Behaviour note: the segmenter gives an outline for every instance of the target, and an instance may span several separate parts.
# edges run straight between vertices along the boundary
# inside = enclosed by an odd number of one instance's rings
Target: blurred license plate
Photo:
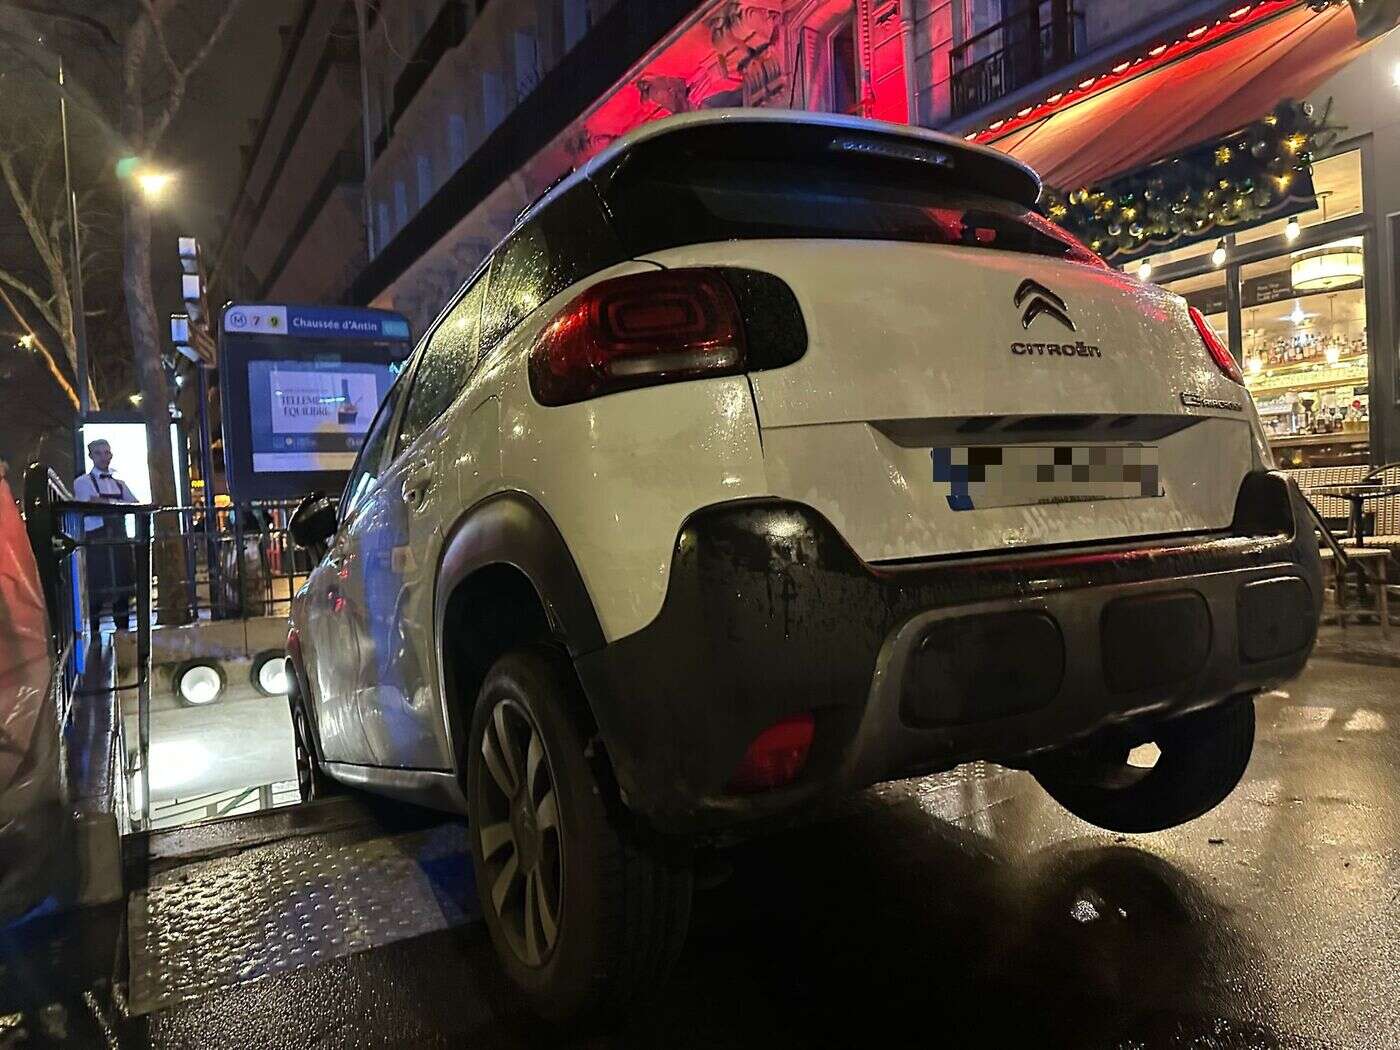
[[[936,487],[945,492],[950,508],[958,511],[992,507],[1018,506],[1100,500],[1160,497],[1158,447],[1139,445],[1091,446],[1049,445],[983,446],[931,448],[932,478]]]

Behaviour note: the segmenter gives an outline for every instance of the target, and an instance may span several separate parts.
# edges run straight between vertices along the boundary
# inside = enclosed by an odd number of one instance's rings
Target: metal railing
[[[248,814],[298,804],[301,800],[298,784],[294,780],[209,793],[188,797],[151,802],[149,825],[151,830],[178,826],[193,822]]]
[[[951,49],[950,58],[952,115],[956,117],[975,111],[1065,66],[1083,51],[1085,35],[1083,12],[1075,9],[1075,0],[1034,0],[1027,8],[1008,17]]]
[[[135,603],[136,637],[136,681],[115,687],[118,691],[133,689],[138,693],[138,748],[132,757],[123,745],[124,783],[134,783],[141,799],[149,799],[151,664],[151,531],[153,506],[140,504],[116,504],[75,501],[53,471],[35,463],[26,471],[24,489],[26,530],[33,549],[49,615],[51,642],[63,676],[67,705],[77,695],[73,687],[82,674],[90,641],[84,631],[90,612],[89,573],[104,558],[113,589],[128,590]],[[130,558],[129,586],[119,569]],[[132,816],[133,826],[144,827],[144,813]]]
[[[288,615],[294,594],[312,567],[308,556],[294,545],[286,528],[296,501],[258,501],[221,507],[165,507],[155,510],[154,536],[156,564],[173,564],[176,558],[183,559],[189,584],[187,597],[179,609],[157,599],[156,606],[173,622]]]
[[[51,642],[62,677],[61,725],[77,692],[88,654],[100,640],[87,630],[99,608],[129,606],[120,629],[134,629],[134,675],[115,685],[116,695],[137,693],[136,748],[121,747],[125,783],[133,800],[130,825],[137,831],[149,827],[154,816],[150,790],[152,667],[152,629],[158,618],[165,624],[288,614],[293,595],[310,570],[309,558],[292,543],[287,527],[294,502],[268,501],[209,508],[77,502],[55,472],[36,464],[25,473],[23,496],[26,525],[49,615]],[[159,567],[170,576],[169,592],[183,591],[179,604],[160,592]],[[239,799],[237,813],[266,801],[265,792]],[[161,815],[168,824],[173,813]]]

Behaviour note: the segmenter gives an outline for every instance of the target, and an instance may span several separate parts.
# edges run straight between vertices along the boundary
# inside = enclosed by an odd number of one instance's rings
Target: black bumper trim
[[[983,758],[1013,763],[1113,724],[1174,714],[1215,703],[1239,692],[1267,688],[1299,672],[1311,649],[1322,594],[1317,546],[1295,488],[1281,475],[1257,474],[1242,484],[1233,531],[1246,532],[1133,547],[942,561],[887,569],[862,562],[825,518],[808,506],[780,500],[744,501],[707,508],[687,520],[676,541],[666,598],[658,618],[640,631],[575,659],[627,804],[664,832],[703,832],[786,813],[830,795],[895,777]],[[1037,610],[1051,617],[1065,636],[1065,678],[1053,703],[982,721],[914,727],[900,717],[900,696],[910,651],[932,620]],[[1101,616],[1109,602],[1134,595],[1197,591],[1210,608],[1210,650],[1199,672],[1161,686],[1117,693],[1108,690],[1102,670]],[[1302,649],[1247,664],[1241,657],[1237,598],[1244,584],[1285,579],[1302,581],[1312,601]],[[753,736],[774,721],[806,710],[816,713],[816,737],[805,774],[794,786],[754,796],[730,797],[723,788]]]

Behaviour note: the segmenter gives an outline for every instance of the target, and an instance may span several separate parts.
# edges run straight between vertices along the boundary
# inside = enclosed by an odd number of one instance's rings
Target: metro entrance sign
[[[225,308],[222,326],[225,333],[286,335],[311,338],[346,338],[371,340],[406,341],[411,337],[408,322],[402,316],[384,311],[346,308],[237,304]]]
[[[231,496],[237,501],[294,497],[316,489],[334,493],[342,488],[379,405],[412,349],[409,322],[394,312],[361,308],[233,303],[223,309],[219,327],[219,364],[225,469]]]

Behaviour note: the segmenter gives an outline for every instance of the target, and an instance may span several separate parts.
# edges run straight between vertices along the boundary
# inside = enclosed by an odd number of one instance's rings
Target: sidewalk
[[[1344,630],[1335,624],[1324,623],[1320,628],[1314,658],[1327,658],[1390,667],[1400,667],[1400,625],[1392,626],[1389,639],[1382,639],[1379,623],[1359,624],[1349,622]]]

